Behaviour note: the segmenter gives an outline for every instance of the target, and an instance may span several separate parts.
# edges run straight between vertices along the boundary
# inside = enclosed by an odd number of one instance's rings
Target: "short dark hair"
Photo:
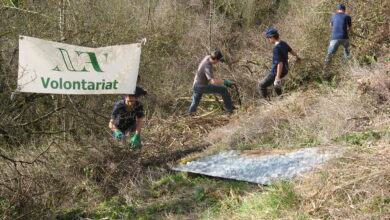
[[[273,37],[278,40],[279,38],[279,33],[278,32],[274,34],[269,37]]]
[[[134,94],[125,94],[122,96],[123,98],[130,97],[134,97],[138,98],[138,97],[147,95],[148,92],[144,89],[140,87],[137,86],[135,90]]]
[[[216,50],[212,52],[210,56],[211,58],[211,59],[215,60],[219,60],[223,58],[223,56],[220,50]]]
[[[134,94],[123,94],[122,97],[124,99],[127,97],[138,97]]]

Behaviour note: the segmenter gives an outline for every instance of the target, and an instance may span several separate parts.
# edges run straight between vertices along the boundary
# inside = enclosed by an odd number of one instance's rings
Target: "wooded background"
[[[196,69],[203,57],[215,49],[220,49],[226,58],[228,63],[216,65],[216,78],[227,79],[238,84],[244,103],[254,103],[258,98],[258,83],[270,68],[272,47],[264,37],[265,30],[270,27],[278,28],[281,36],[305,61],[296,64],[291,58],[291,69],[285,83],[285,91],[308,90],[319,78],[330,37],[330,17],[339,2],[335,0],[308,1],[300,0],[133,0],[92,1],[88,0],[0,0],[0,154],[2,161],[0,188],[0,201],[4,202],[2,211],[10,209],[16,211],[3,216],[17,216],[30,215],[39,218],[50,208],[63,203],[67,193],[75,192],[73,187],[78,184],[80,176],[93,175],[96,182],[107,195],[115,195],[121,187],[114,186],[117,179],[129,175],[128,171],[113,169],[111,177],[105,178],[110,161],[115,161],[116,167],[124,156],[132,156],[125,152],[119,160],[118,155],[122,150],[109,149],[111,136],[108,126],[109,117],[114,103],[121,98],[117,95],[61,95],[16,93],[18,62],[18,38],[22,35],[82,46],[93,47],[134,43],[146,38],[147,42],[142,48],[138,85],[148,90],[149,95],[142,100],[146,109],[145,136],[152,140],[153,128],[161,126],[162,131],[171,125],[180,128],[180,123],[168,121],[170,116],[184,116],[190,103],[191,87]],[[383,0],[379,1],[345,1],[353,18],[354,30],[359,36],[352,37],[352,56],[362,65],[374,63],[380,54],[381,43],[389,40],[388,13],[388,2]],[[169,132],[164,134],[158,133],[164,137],[154,141],[154,148],[171,144],[175,141]],[[101,172],[90,173],[92,161],[98,161],[102,168]],[[198,128],[204,133],[210,128]]]

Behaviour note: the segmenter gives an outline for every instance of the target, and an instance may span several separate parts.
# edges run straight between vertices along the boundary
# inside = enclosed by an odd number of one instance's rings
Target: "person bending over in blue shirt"
[[[281,95],[282,91],[281,86],[282,82],[282,78],[287,75],[288,71],[288,52],[297,57],[297,60],[300,60],[300,57],[291,48],[287,43],[279,39],[279,34],[277,30],[273,28],[271,28],[266,31],[266,37],[269,42],[274,45],[273,49],[273,53],[272,68],[268,75],[260,81],[259,86],[261,96],[266,99],[269,98],[267,88],[273,84],[275,91],[277,95]]]
[[[352,25],[351,18],[349,15],[345,14],[346,9],[345,5],[341,4],[340,4],[337,9],[337,13],[332,15],[331,21],[330,25],[332,26],[332,39],[330,42],[328,49],[327,55],[325,61],[325,67],[327,67],[329,63],[330,63],[332,59],[332,55],[337,52],[339,46],[342,45],[344,48],[344,59],[348,59],[350,53],[349,48],[350,47],[349,40],[348,32],[352,32]]]
[[[115,103],[114,107],[111,114],[109,123],[109,127],[112,131],[115,138],[120,140],[124,140],[127,133],[135,133],[130,140],[130,146],[135,147],[141,147],[141,140],[140,135],[142,127],[142,122],[144,115],[143,104],[137,98],[147,94],[147,91],[139,87],[136,87],[135,94],[129,94],[123,95],[123,99]]]

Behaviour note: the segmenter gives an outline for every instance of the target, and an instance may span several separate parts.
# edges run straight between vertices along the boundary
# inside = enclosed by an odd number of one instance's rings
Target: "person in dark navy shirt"
[[[115,103],[114,107],[111,114],[109,123],[109,127],[113,132],[113,136],[117,139],[124,140],[126,133],[135,133],[131,139],[130,143],[132,147],[140,147],[141,143],[140,135],[142,127],[142,121],[144,117],[144,113],[143,104],[137,99],[141,96],[147,94],[147,91],[139,87],[136,87],[135,94],[129,94],[123,95],[123,99]]]
[[[349,15],[345,14],[346,9],[345,5],[341,4],[340,4],[337,9],[337,13],[332,15],[331,21],[330,25],[332,26],[332,38],[329,45],[327,55],[325,59],[325,67],[327,67],[329,63],[330,63],[332,59],[332,55],[337,52],[339,46],[342,45],[344,48],[344,59],[348,59],[350,52],[349,48],[350,46],[348,32],[352,32],[352,23],[351,18]]]
[[[275,91],[277,95],[281,95],[282,91],[281,86],[282,82],[282,78],[286,76],[288,72],[289,68],[288,59],[288,52],[297,57],[297,60],[300,60],[300,58],[295,51],[293,51],[291,47],[285,42],[279,39],[279,34],[277,30],[273,28],[271,28],[266,31],[266,37],[270,43],[274,44],[273,51],[272,68],[270,72],[266,75],[264,79],[261,80],[259,84],[260,93],[263,98],[268,98],[268,93],[267,88],[273,84]]]

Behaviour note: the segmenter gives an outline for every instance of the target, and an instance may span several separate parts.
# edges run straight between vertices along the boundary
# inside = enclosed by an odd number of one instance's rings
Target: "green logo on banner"
[[[79,70],[75,68],[72,62],[69,54],[67,50],[62,48],[57,48],[60,52],[66,68],[68,71],[77,72],[89,72],[86,66],[80,69]],[[79,57],[84,54],[87,55],[90,61],[84,63],[90,63],[95,71],[98,72],[104,72],[101,68],[99,64],[95,53],[91,52],[88,52],[76,51],[74,52],[78,55],[76,56]],[[61,70],[58,65],[51,70],[55,71],[61,71]]]

